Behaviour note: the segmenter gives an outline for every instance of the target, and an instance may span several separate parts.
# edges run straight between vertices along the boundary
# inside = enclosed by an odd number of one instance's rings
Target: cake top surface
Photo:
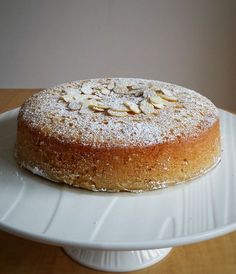
[[[218,118],[218,113],[217,109],[210,100],[196,92],[179,86],[158,81],[127,78],[104,78],[102,79],[93,79],[76,81],[63,84],[42,91],[27,99],[20,111],[19,117],[30,127],[48,133],[62,142],[69,143],[73,143],[77,142],[94,147],[104,147],[145,146],[175,141],[178,138],[187,138],[191,136],[196,136],[211,126]]]

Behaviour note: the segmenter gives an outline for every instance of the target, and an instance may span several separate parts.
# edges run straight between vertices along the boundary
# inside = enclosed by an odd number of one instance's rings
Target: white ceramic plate
[[[222,141],[223,145],[222,160],[218,166],[210,172],[202,177],[191,182],[162,190],[139,194],[122,193],[118,194],[104,193],[96,193],[55,184],[17,167],[13,155],[13,149],[16,136],[16,121],[18,109],[0,115],[0,228],[21,236],[47,243],[51,243],[62,246],[78,246],[86,248],[91,248],[111,250],[127,250],[159,248],[181,245],[211,238],[236,230],[236,116],[221,110]]]

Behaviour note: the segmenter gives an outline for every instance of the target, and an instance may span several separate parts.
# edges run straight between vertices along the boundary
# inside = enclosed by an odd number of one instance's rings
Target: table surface
[[[105,272],[92,270],[82,266],[75,262],[65,254],[61,248],[38,243],[11,235],[0,230],[0,241],[1,245],[0,252],[0,274],[7,274],[11,273],[24,274],[37,274],[42,273],[46,274],[73,273],[95,273],[97,274]],[[173,248],[170,254],[161,262],[143,270],[136,272],[141,274],[166,273],[179,273],[183,274],[192,273],[212,273],[216,274],[218,273],[231,274],[236,273],[236,231],[225,236],[195,244]],[[40,89],[0,89],[0,113],[12,109],[21,105],[25,99]]]

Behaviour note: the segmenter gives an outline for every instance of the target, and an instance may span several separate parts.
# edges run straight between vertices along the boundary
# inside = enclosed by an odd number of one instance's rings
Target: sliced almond
[[[98,102],[97,107],[103,109],[108,109],[111,108],[107,105],[101,102]]]
[[[150,114],[154,113],[155,110],[153,105],[148,102],[146,101],[148,100],[143,100],[142,102],[141,100],[140,107],[141,111],[145,114]]]
[[[90,99],[98,100],[102,100],[102,98],[96,95],[92,94],[93,95],[84,95],[85,98]]]
[[[64,95],[59,98],[63,99],[66,103],[67,101],[67,103],[72,101],[73,99],[74,98],[70,95]]]
[[[179,100],[175,97],[173,96],[168,96],[164,94],[162,95],[160,95],[163,99],[171,102],[175,102]]]
[[[136,103],[128,101],[126,101],[125,100],[124,105],[128,107],[131,112],[132,110],[132,112],[137,114],[141,113],[141,111]]]
[[[163,89],[156,90],[156,94],[162,98],[163,99],[167,101],[174,102],[178,101],[178,99],[174,96],[172,95],[171,91],[165,88],[161,88]]]
[[[164,109],[165,107],[165,105],[161,103],[156,103],[158,104],[152,103],[152,105],[156,108],[160,109]]]
[[[95,95],[101,98],[102,96],[103,98],[103,96],[100,91],[100,89],[94,89],[94,95]]]
[[[161,93],[165,95],[170,97],[174,95],[172,93],[169,89],[165,88],[163,88],[159,91],[161,91]]]
[[[144,98],[150,98],[152,96],[156,96],[156,92],[152,90],[148,89],[149,90],[144,90],[143,95]]]
[[[113,90],[115,86],[115,83],[114,82],[110,82],[107,87],[109,90]]]
[[[185,107],[181,104],[177,104],[173,107],[178,108],[183,108]]]
[[[84,94],[79,94],[75,96],[72,97],[76,100],[79,101],[83,101],[87,99],[101,100],[101,98],[96,95],[92,94],[90,95],[89,93],[88,95]]]
[[[98,105],[98,101],[97,101],[93,99],[86,99],[80,103],[82,103],[82,106],[80,110],[80,113],[84,113],[88,112],[90,108],[96,107]]]
[[[116,86],[114,89],[115,92],[119,94],[128,94],[129,92],[128,88],[125,86]]]
[[[118,106],[112,105],[114,106],[110,106],[109,108],[114,111],[122,112],[126,112],[129,111],[129,107],[128,109],[125,105],[116,105]]]
[[[128,85],[126,86],[129,91],[133,91],[134,93],[142,88],[138,85]]]
[[[93,106],[92,109],[96,111],[103,112],[105,110],[102,108],[98,108],[100,107]]]
[[[69,101],[71,101],[74,100],[81,101],[87,98],[85,96],[84,94],[77,93],[79,94],[69,95],[65,95],[65,96],[70,96],[72,98],[73,99]],[[69,99],[69,97],[68,97],[68,101]]]
[[[104,95],[109,95],[110,94],[110,90],[106,88],[102,87],[104,88],[101,88],[100,92]]]
[[[67,95],[69,95],[73,97],[76,96],[81,93],[79,89],[73,88],[65,88],[64,91],[65,91]]]
[[[88,107],[91,107],[98,106],[98,102],[96,100],[92,99],[88,99],[87,101],[86,99],[86,103]]]
[[[136,96],[134,97],[139,97],[143,96],[143,91],[141,90],[137,90],[139,91],[136,91],[134,95]]]
[[[83,85],[81,89],[82,93],[88,95],[92,94],[93,92],[93,88],[92,90],[91,86],[87,85]]]
[[[82,103],[78,101],[73,101],[69,103],[68,108],[71,110],[77,110],[81,109],[82,105]]]
[[[82,101],[82,105],[80,111],[78,112],[83,113],[87,113],[89,111],[89,107],[91,102],[88,102],[92,100],[85,99],[86,100]]]
[[[81,109],[80,108],[79,113],[87,113],[89,109],[87,104],[85,100],[82,104]]]
[[[149,99],[152,104],[163,104],[164,100],[159,96],[150,96]]]
[[[111,109],[110,110],[109,108],[107,112],[110,116],[123,117],[128,115],[128,113],[126,112],[115,111]]]
[[[88,82],[83,85],[86,86],[87,86],[93,89],[94,87],[95,89],[98,85],[99,84],[95,81],[96,82]]]

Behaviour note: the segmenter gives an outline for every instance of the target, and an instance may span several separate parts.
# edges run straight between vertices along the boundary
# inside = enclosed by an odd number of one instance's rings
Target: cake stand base
[[[65,253],[72,258],[77,262],[85,266],[98,270],[114,272],[125,272],[137,270],[145,268],[154,264],[160,261],[168,255],[172,248],[167,248],[147,250],[125,251],[113,251],[84,249],[73,247],[64,247]]]

